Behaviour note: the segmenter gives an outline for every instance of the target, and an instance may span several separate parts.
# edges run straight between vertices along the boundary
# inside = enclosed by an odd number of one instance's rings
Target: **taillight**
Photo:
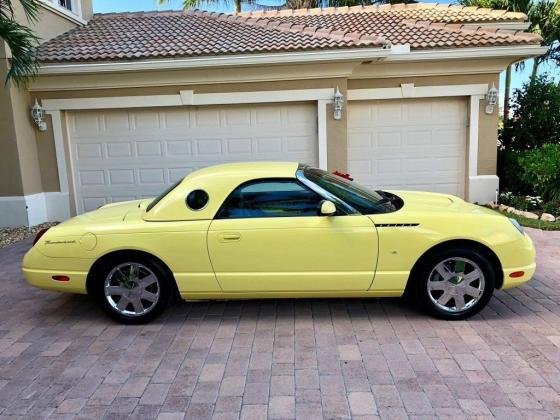
[[[48,230],[50,228],[45,228],[43,229],[42,229],[37,233],[33,242],[33,245],[35,245],[40,239]]]

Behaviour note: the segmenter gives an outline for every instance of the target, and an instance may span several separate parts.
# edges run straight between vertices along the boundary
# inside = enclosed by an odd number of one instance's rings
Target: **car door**
[[[242,184],[226,199],[209,228],[208,235],[208,251],[218,282],[223,290],[229,292],[275,292],[360,291],[367,290],[372,282],[376,265],[378,249],[377,231],[373,223],[367,216],[339,214],[324,216],[318,214],[318,209],[324,198],[295,179],[265,179]]]

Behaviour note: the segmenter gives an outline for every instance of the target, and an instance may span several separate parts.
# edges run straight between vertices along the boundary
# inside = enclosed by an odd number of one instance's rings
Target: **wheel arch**
[[[96,275],[103,266],[106,263],[112,260],[124,258],[143,257],[151,260],[160,266],[165,272],[172,284],[173,292],[178,297],[179,293],[176,281],[172,271],[166,263],[160,258],[148,252],[134,249],[123,249],[121,250],[114,250],[98,258],[92,265],[89,270],[86,281],[86,290],[88,294],[91,294],[92,289],[92,285]]]
[[[409,290],[414,280],[413,279],[421,264],[433,255],[439,252],[450,248],[451,247],[461,247],[476,250],[486,257],[494,270],[496,278],[495,289],[501,289],[504,280],[502,266],[500,260],[493,250],[486,245],[474,240],[464,239],[455,239],[439,243],[426,250],[418,259],[412,268],[407,283],[405,293]]]

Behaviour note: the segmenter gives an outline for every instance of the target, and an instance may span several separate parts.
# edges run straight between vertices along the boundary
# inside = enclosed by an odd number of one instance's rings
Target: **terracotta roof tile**
[[[489,27],[488,23],[525,21],[527,16],[517,13],[459,6],[418,4],[403,4],[317,9],[306,9],[257,12],[234,15],[198,11],[186,12],[152,12],[120,13],[96,15],[86,26],[74,29],[42,44],[39,50],[39,59],[43,62],[119,61],[128,60],[259,53],[370,47],[387,47],[391,44],[409,44],[412,49],[490,46],[524,44],[539,44],[540,38],[536,35],[520,32],[504,31]],[[477,28],[477,23],[485,25]]]
[[[491,28],[475,26],[479,23],[514,21],[523,21],[527,18],[524,14],[493,10],[444,5],[403,4],[401,5],[361,6],[348,8],[306,9],[291,10],[291,14],[282,15],[276,11],[254,12],[245,15],[254,17],[259,16],[274,21],[289,22],[320,27],[342,27],[355,32],[365,33],[385,39],[394,44],[409,44],[412,49],[423,49],[441,47],[445,45],[449,47],[464,47],[513,45],[518,44],[538,44],[541,39],[538,35],[512,31],[497,31]]]
[[[268,18],[283,16],[320,15],[355,13],[365,12],[374,13],[385,13],[404,19],[427,20],[442,22],[467,23],[500,22],[523,22],[527,20],[527,16],[521,13],[457,5],[426,3],[402,4],[390,4],[331,8],[271,10],[267,11],[258,11],[242,13],[240,15],[260,16]]]

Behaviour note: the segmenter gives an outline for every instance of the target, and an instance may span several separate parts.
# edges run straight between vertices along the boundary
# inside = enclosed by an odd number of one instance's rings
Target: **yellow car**
[[[487,304],[495,289],[509,288],[529,281],[535,270],[535,251],[531,240],[517,223],[492,211],[449,195],[422,192],[372,191],[337,174],[295,163],[228,163],[203,169],[190,174],[155,199],[110,204],[68,220],[39,234],[23,261],[23,273],[30,284],[44,289],[93,295],[109,315],[124,323],[148,322],[162,312],[173,295],[188,299],[201,299],[345,297],[379,297],[408,295],[427,312],[444,319],[463,319],[477,313]]]

